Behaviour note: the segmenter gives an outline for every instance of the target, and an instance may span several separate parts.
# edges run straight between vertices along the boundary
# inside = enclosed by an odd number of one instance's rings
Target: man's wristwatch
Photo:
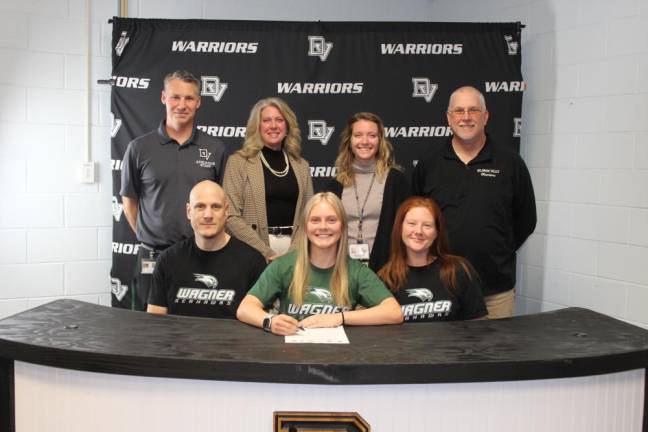
[[[274,316],[273,314],[269,314],[264,317],[262,327],[264,331],[272,333],[271,332],[271,327],[272,319]]]

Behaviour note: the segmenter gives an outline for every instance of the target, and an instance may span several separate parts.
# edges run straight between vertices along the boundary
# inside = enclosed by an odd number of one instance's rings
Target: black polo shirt
[[[140,242],[156,248],[164,248],[193,235],[192,230],[186,215],[186,206],[190,191],[197,182],[209,179],[221,183],[226,159],[226,150],[224,144],[219,140],[195,129],[187,143],[181,145],[167,135],[164,119],[157,129],[135,139],[128,146],[123,158],[120,195],[139,200],[136,237]]]
[[[484,295],[491,295],[512,289],[516,283],[515,259],[517,250],[536,227],[536,210],[534,193],[528,169],[519,155],[511,149],[498,146],[488,137],[486,144],[475,158],[466,165],[458,158],[449,140],[447,144],[434,150],[431,155],[417,164],[413,174],[413,194],[431,197],[439,204],[445,219],[452,253],[467,258],[475,267],[481,278]]]

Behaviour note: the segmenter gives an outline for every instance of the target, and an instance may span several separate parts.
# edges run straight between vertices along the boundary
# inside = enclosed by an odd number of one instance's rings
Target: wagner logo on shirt
[[[433,297],[432,293],[429,289],[423,288],[414,288],[412,289],[407,289],[406,292],[408,293],[408,297],[415,297],[419,299],[421,301],[431,301]]]
[[[234,299],[235,295],[235,291],[226,289],[216,289],[218,285],[218,280],[215,276],[208,274],[194,273],[194,281],[204,284],[207,288],[184,287],[180,287],[176,295],[175,303],[223,305],[230,305]]]
[[[498,169],[491,169],[481,168],[476,170],[476,172],[480,174],[480,176],[485,177],[493,177],[491,178],[497,177],[498,174],[499,176],[500,170]]]
[[[317,314],[327,314],[338,313],[342,311],[346,311],[350,308],[341,308],[335,305],[325,304],[307,304],[299,305],[290,303],[288,306],[288,314],[295,316],[304,317]]]
[[[442,300],[432,301],[433,295],[429,289],[425,288],[414,288],[410,289],[407,289],[408,297],[414,297],[420,300],[420,302],[411,304],[406,304],[401,306],[402,311],[406,321],[411,320],[423,319],[428,318],[448,316],[451,310],[452,305],[452,301],[448,300]]]
[[[287,313],[294,316],[303,317],[318,314],[326,314],[337,313],[351,309],[348,307],[339,307],[333,304],[333,298],[331,292],[325,288],[317,287],[308,287],[306,297],[313,299],[314,303],[308,303],[300,305],[289,303]]]
[[[317,298],[318,301],[324,303],[332,303],[333,300],[330,291],[327,290],[323,288],[315,287],[309,287],[307,295],[311,295]]]

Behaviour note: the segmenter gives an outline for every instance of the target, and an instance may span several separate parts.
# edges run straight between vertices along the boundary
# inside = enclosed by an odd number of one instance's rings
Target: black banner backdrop
[[[112,305],[131,308],[130,282],[139,245],[123,214],[119,193],[122,157],[130,140],[157,127],[165,112],[159,98],[164,76],[175,69],[187,69],[202,80],[202,104],[196,117],[199,129],[223,139],[230,153],[241,147],[250,107],[261,97],[278,96],[286,100],[297,114],[302,135],[302,153],[310,163],[316,189],[334,173],[333,166],[339,143],[339,135],[350,115],[359,111],[375,112],[384,119],[387,135],[394,146],[397,161],[409,172],[432,146],[442,145],[450,134],[445,114],[450,93],[461,85],[472,85],[484,93],[491,116],[486,130],[497,143],[519,149],[521,122],[522,94],[525,87],[521,74],[520,23],[433,23],[281,22],[190,20],[160,20],[113,18],[113,85],[111,94],[113,198]]]

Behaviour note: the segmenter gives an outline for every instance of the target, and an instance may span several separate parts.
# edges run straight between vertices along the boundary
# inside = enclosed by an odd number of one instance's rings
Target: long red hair
[[[402,203],[396,214],[391,236],[391,246],[389,260],[377,274],[382,279],[392,292],[398,292],[405,284],[409,269],[407,263],[407,250],[402,240],[402,228],[406,215],[411,209],[419,207],[427,209],[434,218],[437,236],[430,247],[428,253],[430,258],[436,257],[440,264],[440,276],[442,284],[453,294],[458,295],[457,278],[457,271],[460,267],[470,279],[477,277],[475,270],[466,259],[449,253],[449,248],[444,218],[438,205],[432,199],[418,196],[408,198]]]

